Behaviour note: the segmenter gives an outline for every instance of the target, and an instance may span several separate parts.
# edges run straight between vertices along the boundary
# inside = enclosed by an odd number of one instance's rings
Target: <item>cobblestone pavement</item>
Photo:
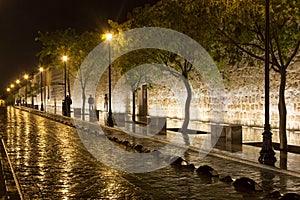
[[[222,177],[229,175],[234,179],[245,176],[253,179],[263,187],[264,191],[256,193],[243,193],[235,191],[231,184],[223,183],[217,178],[208,178],[199,176],[196,172],[181,170],[170,165],[158,170],[146,173],[128,173],[109,168],[93,157],[82,144],[75,128],[34,114],[9,107],[6,120],[1,127],[5,129],[3,136],[8,147],[9,153],[26,199],[169,199],[263,199],[271,192],[276,190],[283,194],[289,192],[300,192],[300,178],[266,168],[245,164],[220,157],[209,155],[200,159],[198,152],[194,149],[188,150],[184,156],[186,160],[198,166],[207,164],[214,167]],[[123,132],[113,129],[105,129],[110,138],[115,137],[122,141],[128,141],[140,144],[150,149],[158,148],[164,145],[163,138],[154,139],[133,138]],[[97,147],[101,149],[101,144]]]

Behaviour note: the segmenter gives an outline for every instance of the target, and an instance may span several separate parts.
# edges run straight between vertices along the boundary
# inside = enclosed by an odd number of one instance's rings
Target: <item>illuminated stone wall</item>
[[[264,122],[264,64],[252,66],[248,65],[241,65],[226,69],[228,74],[229,80],[226,86],[228,92],[227,95],[227,115],[226,119],[227,123],[234,123],[253,126],[263,126]],[[300,106],[299,102],[300,92],[300,74],[299,69],[300,63],[299,61],[290,65],[287,71],[287,81],[285,95],[287,111],[287,129],[300,129],[299,123],[300,117]],[[279,124],[278,101],[280,79],[280,74],[270,70],[270,114],[271,126],[274,128],[278,128]]]
[[[190,116],[190,120],[207,122],[216,121],[220,118],[224,118],[224,122],[230,124],[237,124],[262,127],[264,123],[264,63],[252,65],[243,64],[227,67],[223,71],[226,76],[226,80],[224,80],[224,85],[226,89],[226,93],[222,101],[214,101],[220,97],[219,91],[212,91],[208,88],[202,82],[198,75],[191,75],[192,79],[190,82],[193,90],[192,94],[193,98],[191,103]],[[148,91],[148,112],[150,116],[163,116],[180,119],[184,118],[185,111],[184,106],[187,95],[183,83],[178,83],[174,88],[163,87],[163,81],[161,86],[153,84],[154,88]],[[298,70],[300,66],[300,57],[297,62],[291,64],[288,69],[287,76],[286,96],[287,118],[287,129],[300,130],[300,71]],[[132,113],[132,93],[124,90],[117,85],[120,84],[120,72],[114,69],[112,71],[112,85],[113,93],[112,98],[112,110],[116,113],[121,112]],[[63,80],[62,71],[55,70],[47,76],[51,81],[47,98],[47,104],[49,108],[54,107],[55,101],[59,107],[63,98],[63,87],[61,84]],[[271,125],[273,129],[278,127],[279,122],[278,107],[278,95],[280,79],[280,75],[271,70],[270,75],[270,109]],[[108,77],[106,71],[100,79],[95,97],[96,107],[97,110],[104,110],[104,94],[108,94]],[[87,99],[91,91],[86,91]],[[138,108],[138,99],[136,101],[136,108]],[[139,93],[137,93],[137,99],[139,98]],[[72,105],[79,107],[82,105]],[[224,116],[221,115],[224,110]]]
[[[214,99],[219,97],[217,92],[211,91],[205,87],[201,81],[195,80],[190,81],[193,88],[193,99],[191,103],[191,120],[208,121],[218,121],[217,117],[219,116],[220,112],[224,111],[224,122],[230,124],[238,124],[252,126],[258,126],[262,127],[264,124],[264,64],[258,65],[240,64],[238,65],[229,67],[224,69],[227,79],[223,81],[227,92],[223,101],[214,101]],[[186,91],[177,92],[177,96],[171,93],[169,88],[155,88],[149,91],[149,115],[159,115],[174,118],[184,118],[184,103],[182,99],[186,99]],[[287,129],[300,130],[300,103],[299,99],[300,95],[300,71],[298,70],[300,66],[299,61],[290,65],[287,71],[287,82],[285,94],[287,113]],[[270,70],[270,118],[272,128],[278,128],[279,124],[278,103],[278,99],[280,79],[280,74]],[[179,102],[177,97],[182,98]]]

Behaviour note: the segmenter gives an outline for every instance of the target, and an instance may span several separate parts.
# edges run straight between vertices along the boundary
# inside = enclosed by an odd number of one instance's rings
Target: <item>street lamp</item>
[[[9,92],[11,91],[11,88],[8,88],[6,89],[8,93]]]
[[[70,108],[71,100],[69,96],[67,96],[67,62],[68,58],[65,54],[62,58],[64,65],[64,99],[62,107],[63,107],[63,115],[65,116],[69,116],[70,118]],[[68,84],[68,89],[69,87],[69,82]],[[69,92],[70,94],[70,91]]]
[[[106,39],[108,44],[108,54],[109,62],[108,60],[109,65],[109,69],[108,80],[109,84],[108,82],[109,88],[109,107],[107,123],[108,126],[113,127],[114,125],[112,116],[111,101],[111,49],[110,42],[112,39],[112,35],[111,33],[107,33],[106,35]]]
[[[18,92],[18,96],[17,103],[18,107],[21,103],[21,96],[19,94],[19,90]],[[20,80],[18,79],[15,81],[18,87],[20,86]]]
[[[41,97],[41,109],[39,110],[44,111],[43,104],[43,67],[41,67],[39,68],[40,74],[40,80],[41,78],[40,83],[40,88],[41,92],[40,90],[41,95],[40,93]]]
[[[272,146],[272,135],[269,120],[269,52],[270,32],[270,27],[269,10],[270,4],[269,0],[266,0],[265,11],[266,21],[265,42],[265,120],[263,136],[262,148],[260,152],[259,162],[263,164],[274,166],[274,165],[276,161],[275,153]]]
[[[66,95],[67,91],[66,93],[67,89],[66,90],[67,83],[67,70],[66,63],[68,59],[68,58],[65,54],[62,58],[64,65],[64,99],[66,99]]]
[[[25,83],[25,105],[27,108],[27,88],[28,80],[29,76],[26,74],[24,75]]]

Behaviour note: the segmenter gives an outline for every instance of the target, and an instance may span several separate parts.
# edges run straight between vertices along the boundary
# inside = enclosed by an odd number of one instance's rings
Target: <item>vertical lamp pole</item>
[[[20,106],[21,100],[21,98],[19,94],[19,89],[18,91],[17,104],[19,106]],[[16,81],[17,86],[19,87],[20,85],[20,81],[18,78]]]
[[[270,29],[269,10],[270,4],[269,0],[266,0],[265,11],[266,21],[265,42],[265,120],[263,136],[262,148],[260,152],[259,162],[263,164],[274,166],[274,165],[276,161],[275,153],[272,146],[272,135],[269,120],[269,68],[269,53],[270,33]]]
[[[28,80],[29,76],[26,74],[24,75],[25,83],[25,105],[27,108],[27,90]]]
[[[41,67],[39,68],[40,74],[40,80],[41,78],[40,83],[40,87],[41,93],[40,91],[41,95],[40,93],[41,97],[41,106],[40,110],[43,111],[44,111],[43,104],[43,67]]]
[[[64,94],[63,109],[63,115],[66,116],[68,115],[67,104],[66,100],[67,94],[67,68],[66,64],[67,60],[68,59],[66,55],[65,54],[62,58],[64,65]]]
[[[66,58],[68,57],[64,55],[62,59],[63,59],[64,65],[64,99],[66,99],[67,93],[66,95],[67,91],[67,68],[66,63],[68,58]]]
[[[8,103],[5,105],[10,105],[11,104],[10,100],[10,96],[11,88],[9,87],[8,86],[6,90],[8,94],[8,99],[6,100],[9,100],[5,103]]]
[[[113,121],[112,115],[111,102],[111,49],[110,42],[112,38],[112,34],[108,33],[106,35],[106,39],[108,43],[109,65],[109,72],[108,76],[109,92],[109,107],[107,123],[108,126],[112,127],[114,126]]]
[[[15,95],[12,94],[14,93],[11,93],[12,97],[12,105],[14,105],[15,101]],[[11,92],[14,88],[16,86],[14,84],[10,84]]]

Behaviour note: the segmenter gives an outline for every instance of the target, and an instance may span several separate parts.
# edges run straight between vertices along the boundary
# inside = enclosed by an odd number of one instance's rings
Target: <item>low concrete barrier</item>
[[[217,124],[213,124],[212,126],[211,124],[211,136],[212,142],[216,142],[221,139],[222,140],[232,144],[242,144],[242,126],[240,125],[226,125],[228,124],[221,125]],[[221,133],[219,137],[218,137],[217,133],[220,133],[221,130]]]

